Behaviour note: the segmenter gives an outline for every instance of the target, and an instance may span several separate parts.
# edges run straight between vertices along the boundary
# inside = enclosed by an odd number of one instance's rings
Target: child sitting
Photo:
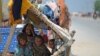
[[[31,48],[32,47],[34,40],[34,39],[37,34],[35,33],[34,26],[30,23],[28,23],[23,27],[22,32],[27,36],[28,44],[28,46],[29,44]]]
[[[20,35],[19,33],[17,37],[18,43],[17,48],[15,50],[15,54],[13,55],[18,56],[32,56],[32,52],[31,49],[27,44],[27,38],[25,34],[24,33],[20,33]]]
[[[58,50],[55,48],[55,39],[50,39],[49,41],[48,39],[47,47],[51,54],[52,54],[56,51]]]
[[[33,45],[33,56],[50,56],[51,55],[49,51],[45,45],[44,46],[44,42],[41,36],[39,35],[38,34],[35,38],[35,43]]]

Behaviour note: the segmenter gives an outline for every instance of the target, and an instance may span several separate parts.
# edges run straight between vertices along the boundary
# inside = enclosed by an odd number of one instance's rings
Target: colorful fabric
[[[54,19],[54,13],[52,9],[47,5],[45,5],[43,9],[41,9],[43,13],[44,14],[50,19]]]
[[[10,20],[9,21],[11,25],[18,23],[21,23],[22,22],[21,17],[21,16],[26,14],[28,9],[32,6],[35,6],[33,5],[28,1],[30,0],[9,0],[8,7],[9,5],[9,13],[10,19],[9,17]]]
[[[50,20],[57,24],[59,23],[56,23],[56,21],[60,15],[60,12],[58,11],[60,11],[58,6],[56,2],[52,1],[50,1],[44,4],[38,4],[38,7],[42,13],[46,15]]]

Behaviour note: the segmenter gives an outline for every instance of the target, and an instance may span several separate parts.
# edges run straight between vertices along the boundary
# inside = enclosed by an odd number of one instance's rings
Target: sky
[[[68,5],[69,11],[72,12],[92,12],[94,8],[94,4],[95,0],[65,0],[67,5]]]

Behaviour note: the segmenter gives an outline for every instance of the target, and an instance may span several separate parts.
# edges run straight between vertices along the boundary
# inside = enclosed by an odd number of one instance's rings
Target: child
[[[34,41],[34,36],[35,38],[36,34],[34,30],[34,26],[30,23],[27,23],[24,27],[22,31],[22,32],[26,34],[28,40],[28,44],[31,46],[32,46]]]
[[[51,55],[49,51],[44,44],[42,37],[39,35],[38,34],[35,38],[35,44],[33,44],[33,56],[50,56]]]
[[[20,33],[20,35],[19,33],[17,37],[18,43],[17,48],[15,50],[15,54],[13,55],[18,56],[32,56],[32,52],[31,49],[27,44],[27,37],[24,33]]]
[[[51,39],[49,40],[48,41],[47,48],[48,48],[51,54],[52,54],[56,51],[58,50],[55,48],[55,39]]]

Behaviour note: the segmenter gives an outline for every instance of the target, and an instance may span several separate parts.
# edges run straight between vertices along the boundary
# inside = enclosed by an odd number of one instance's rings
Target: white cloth
[[[48,35],[48,40],[53,39],[54,39],[54,34],[53,36],[52,30],[48,30],[47,37]]]

